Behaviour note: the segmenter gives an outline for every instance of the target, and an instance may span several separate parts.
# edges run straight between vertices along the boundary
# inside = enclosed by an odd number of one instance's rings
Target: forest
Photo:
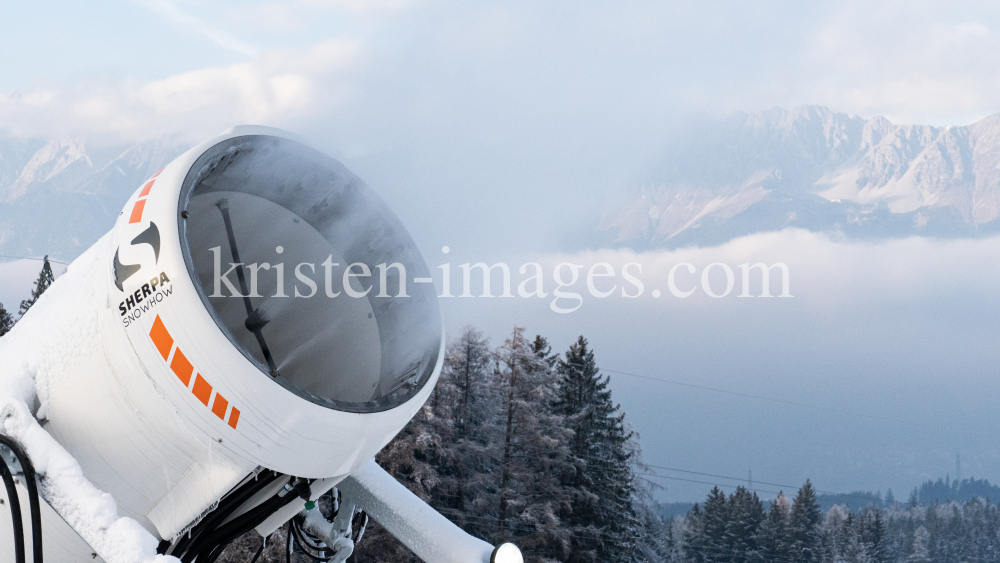
[[[870,506],[855,512],[837,504],[826,512],[821,511],[812,485],[808,480],[791,501],[783,493],[767,506],[753,493],[741,486],[728,496],[716,487],[684,517],[667,519],[655,548],[657,561],[704,563],[727,562],[771,562],[862,563],[985,562],[1000,561],[1000,507],[980,497],[961,504],[954,501],[920,506],[914,496],[907,504],[896,503],[885,508]]]
[[[431,395],[409,424],[378,454],[376,461],[409,489],[468,532],[495,545],[507,541],[519,545],[528,562],[775,563],[863,563],[1000,562],[1000,509],[988,499],[998,497],[999,488],[977,479],[928,481],[914,489],[907,504],[877,493],[818,495],[808,479],[791,500],[782,492],[773,500],[761,500],[755,491],[739,485],[728,497],[717,485],[684,515],[664,517],[664,507],[653,500],[657,486],[641,477],[644,467],[638,440],[599,369],[594,350],[582,335],[564,352],[556,354],[544,336],[527,337],[524,329],[516,326],[500,345],[493,346],[482,331],[467,326],[447,347],[441,375]],[[371,520],[348,561],[365,562],[418,562],[414,555]],[[313,561],[307,552],[297,545],[285,526],[269,538],[258,562]],[[250,561],[262,543],[252,532],[234,542],[218,561],[230,563]],[[47,260],[29,297],[20,304],[22,316],[54,280]],[[0,304],[0,337],[14,325],[14,318]]]

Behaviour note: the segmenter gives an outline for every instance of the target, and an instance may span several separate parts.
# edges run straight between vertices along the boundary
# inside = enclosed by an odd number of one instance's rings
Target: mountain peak
[[[735,114],[725,127],[709,126],[689,132],[684,151],[667,156],[664,168],[674,172],[628,196],[603,215],[601,227],[614,232],[619,243],[660,246],[715,243],[752,232],[794,227],[820,231],[835,231],[858,237],[928,234],[939,236],[975,236],[1000,230],[1000,115],[993,115],[967,126],[895,125],[882,116],[867,119],[833,111],[823,106],[805,105],[787,111],[776,107],[757,114]]]
[[[4,202],[10,202],[24,195],[32,187],[52,182],[57,189],[65,186],[93,171],[93,164],[87,152],[83,141],[79,139],[64,139],[51,140],[37,150],[23,167],[15,181],[2,192]]]
[[[86,140],[77,138],[38,139],[0,138],[0,227],[0,253],[18,255],[37,255],[46,254],[63,259],[73,258],[100,237],[114,221],[128,197],[138,186],[187,148],[179,139],[171,137],[151,140],[132,145],[89,148]]]

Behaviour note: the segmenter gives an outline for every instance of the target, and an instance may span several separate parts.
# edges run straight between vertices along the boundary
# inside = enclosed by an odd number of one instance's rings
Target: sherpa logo
[[[150,308],[160,302],[172,293],[172,287],[166,287],[170,280],[165,272],[154,273],[148,282],[143,284],[125,298],[119,305],[120,314],[123,318],[123,323],[128,326]],[[116,287],[124,293],[124,283],[142,270],[141,264],[125,264],[120,261],[120,246],[115,253],[113,261],[113,274]],[[130,246],[148,244],[154,253],[154,264],[158,264],[160,248],[160,233],[155,223],[150,222],[149,226],[130,241]]]
[[[116,287],[121,291],[124,291],[123,286],[124,282],[138,272],[142,267],[138,264],[123,264],[119,258],[120,247],[116,251],[113,263],[113,273]],[[130,246],[134,246],[142,244],[148,244],[154,250],[155,263],[158,263],[158,259],[160,248],[160,235],[157,226],[151,221],[150,226],[137,236],[131,240]]]

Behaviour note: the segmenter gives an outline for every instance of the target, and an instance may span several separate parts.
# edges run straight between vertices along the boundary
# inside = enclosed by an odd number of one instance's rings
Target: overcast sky
[[[995,384],[998,241],[847,243],[799,232],[755,236],[715,248],[630,255],[625,251],[588,253],[586,241],[609,194],[646,180],[664,146],[681,138],[688,117],[814,104],[865,117],[884,115],[896,123],[969,124],[1000,109],[1000,7],[988,3],[868,2],[507,2],[502,4],[398,0],[269,2],[141,0],[129,1],[7,3],[0,11],[0,130],[7,135],[86,137],[90,143],[122,143],[173,133],[198,142],[238,122],[290,128],[341,160],[373,186],[399,214],[433,266],[444,261],[441,245],[455,249],[447,259],[596,263],[643,262],[662,288],[668,266],[686,260],[696,264],[784,261],[791,267],[794,299],[689,299],[592,300],[572,315],[556,315],[544,303],[522,300],[457,300],[444,303],[447,328],[453,333],[468,322],[485,327],[497,343],[515,322],[548,335],[562,349],[580,332],[590,336],[604,367],[764,397],[759,399],[614,375],[613,388],[641,435],[649,463],[740,477],[752,467],[756,480],[798,484],[810,477],[825,490],[894,488],[899,496],[922,479],[954,471],[954,454],[961,450],[968,473],[1000,480]],[[705,485],[669,481],[663,499],[700,499]],[[31,265],[4,271],[23,280]]]

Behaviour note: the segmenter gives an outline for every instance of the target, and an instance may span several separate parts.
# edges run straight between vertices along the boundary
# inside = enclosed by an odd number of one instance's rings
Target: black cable
[[[330,561],[334,555],[316,554],[312,553],[309,549],[320,551],[325,553],[326,549],[312,544],[305,535],[306,533],[298,523],[296,519],[289,521],[293,534],[303,553],[313,561],[324,562]],[[331,546],[325,546],[328,548]]]
[[[366,528],[369,518],[367,514],[364,510],[360,510],[354,517],[351,522],[352,534],[352,539],[355,544],[359,543],[362,538]],[[361,522],[355,531],[355,526],[358,521]]]
[[[33,563],[43,563],[42,533],[41,514],[35,471],[26,453],[17,441],[0,433],[0,443],[8,447],[17,458],[21,466],[26,488],[29,495],[29,506],[31,515]]]
[[[269,470],[266,475],[262,472],[253,480],[248,482],[232,494],[225,497],[214,511],[193,528],[190,535],[179,543],[174,550],[174,555],[182,555],[184,550],[189,546],[200,539],[203,534],[214,529],[242,505],[259,492],[279,478],[281,474]]]
[[[604,372],[611,373],[680,386],[704,390],[747,398],[784,404],[812,409],[822,410],[834,413],[914,425],[920,425],[920,422],[903,419],[891,418],[854,411],[845,411],[813,404],[804,403],[723,389],[673,380],[606,368],[602,368]]]
[[[267,541],[270,536],[266,536],[268,537],[264,537],[262,543],[249,563],[255,563],[264,550],[267,544]]]
[[[282,475],[273,471],[267,471],[259,473],[254,480],[249,481],[231,494],[223,498],[217,508],[200,522],[187,534],[179,540],[170,554],[181,558],[192,544],[198,541],[202,535],[215,529],[217,525],[227,518],[238,508],[253,496],[280,477]]]
[[[211,563],[217,560],[225,550],[229,546],[231,542],[216,546],[209,555],[204,558],[202,558],[205,563]]]
[[[46,260],[46,258],[28,257],[22,257],[6,255],[0,255],[0,258],[16,259],[21,260],[29,260],[42,261]],[[69,265],[69,263],[52,259],[47,257],[47,262],[56,263],[63,265]]]
[[[209,533],[205,534],[204,538],[198,540],[192,546],[180,559],[185,563],[191,563],[203,553],[207,554],[209,559],[204,558],[198,563],[210,563],[212,553],[217,557],[221,552],[219,546],[223,548],[236,538],[258,526],[273,514],[297,498],[308,498],[310,493],[309,481],[298,479],[295,485],[288,489],[284,488],[277,494],[249,511],[239,516]]]
[[[291,523],[288,523],[288,527],[286,539],[286,563],[291,563],[292,541],[292,536]]]
[[[25,563],[25,552],[22,515],[18,495],[12,475],[5,460],[0,457],[0,471],[6,490],[10,507],[12,518],[14,537],[15,559],[16,563]]]
[[[302,529],[301,525],[299,525],[297,521],[299,517],[296,517],[289,521],[289,522],[293,524],[293,532],[296,536],[296,540],[305,547],[319,551],[325,549],[321,546],[315,543],[320,540],[313,538],[312,534],[309,534]],[[307,539],[307,533],[309,537]]]

